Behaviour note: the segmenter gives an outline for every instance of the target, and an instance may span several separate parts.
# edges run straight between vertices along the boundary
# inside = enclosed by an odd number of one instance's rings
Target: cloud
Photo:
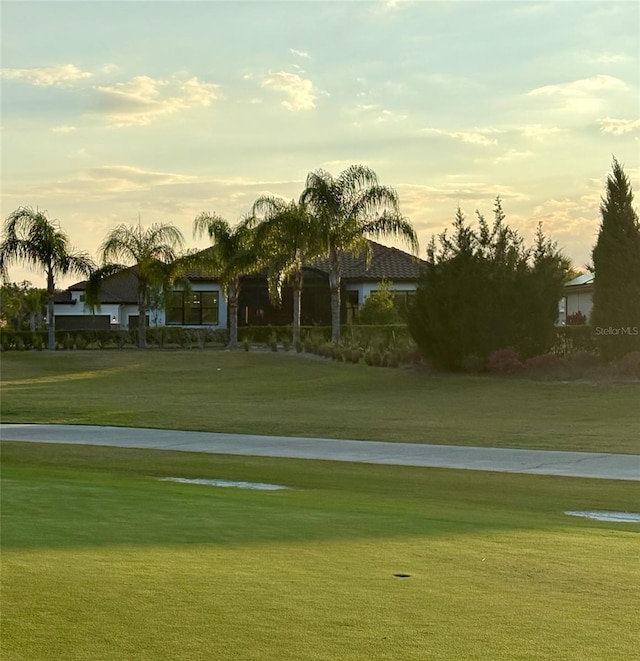
[[[589,62],[599,64],[610,64],[621,63],[629,61],[631,59],[627,56],[622,54],[602,53],[600,54],[586,54],[585,59]]]
[[[600,110],[603,102],[602,97],[606,93],[626,91],[629,89],[628,85],[620,79],[609,75],[597,75],[591,77],[565,83],[543,86],[529,91],[526,96],[532,98],[549,98],[558,103],[561,109],[581,113]]]
[[[370,165],[366,159],[338,159],[326,161],[322,162],[322,168],[328,171],[336,172],[340,172],[346,169],[355,163],[365,165]]]
[[[152,186],[164,185],[180,183],[185,183],[196,180],[196,177],[172,173],[143,170],[144,169],[123,165],[118,165],[114,166],[102,166],[89,169],[79,177],[82,179],[103,182],[123,183],[127,188],[148,188]]]
[[[72,63],[50,67],[15,69],[4,69],[0,70],[0,75],[5,78],[10,79],[22,79],[36,86],[45,87],[57,85],[60,86],[68,86],[80,80],[92,77],[92,73],[82,71]]]
[[[528,92],[528,96],[540,96],[544,95],[563,96],[581,96],[609,89],[626,90],[627,86],[623,81],[618,78],[606,75],[597,75],[592,77],[555,85],[549,85],[534,89]]]
[[[55,127],[54,128],[53,126],[52,131],[56,133],[60,133],[65,134],[70,133],[76,130],[76,127],[71,125],[60,125]]]
[[[302,78],[297,74],[285,72],[277,72],[265,76],[262,80],[262,87],[284,93],[288,98],[281,103],[284,107],[291,111],[309,110],[315,107],[315,102],[317,94],[311,81],[307,79]]]
[[[108,124],[115,127],[138,126],[148,125],[153,121],[174,113],[196,107],[209,106],[213,100],[219,98],[219,85],[201,82],[195,77],[182,82],[176,79],[160,80],[145,76],[137,76],[128,81],[117,83],[113,86],[99,86],[95,88],[98,95],[96,110],[105,115]]]
[[[399,122],[408,119],[408,115],[382,108],[379,104],[357,104],[347,110],[358,117],[353,123],[354,126],[362,126],[366,123],[368,125],[375,123],[379,124],[382,123]]]
[[[600,195],[594,192],[570,199],[550,199],[535,207],[533,213],[529,218],[529,224],[533,226],[542,221],[545,233],[559,243],[559,247],[568,255],[572,256],[577,264],[583,263],[589,260],[592,246],[598,231],[600,219],[599,209]],[[593,237],[593,239],[585,241],[585,237]]]
[[[615,135],[621,135],[632,132],[640,129],[640,119],[630,120],[617,119],[606,117],[600,121],[600,129],[603,133],[607,133]]]
[[[290,48],[289,51],[290,53],[302,58],[306,59],[310,59],[311,57],[309,53],[305,51],[301,51],[296,49]]]
[[[469,131],[449,131],[433,128],[424,128],[420,132],[426,135],[431,135],[448,137],[466,143],[482,146],[490,146],[498,144],[496,138],[489,138],[488,135],[502,132],[497,129],[476,129]]]
[[[510,162],[525,159],[533,156],[533,152],[529,151],[520,151],[516,149],[509,149],[508,151],[501,155],[495,158],[494,162],[496,163]]]
[[[381,11],[384,13],[390,11],[398,10],[402,6],[408,6],[413,4],[413,0],[382,0],[382,4]]]
[[[517,127],[517,132],[526,138],[530,138],[540,140],[553,136],[557,136],[566,133],[566,129],[548,125],[536,124],[528,124]]]
[[[444,181],[438,182],[433,185],[400,184],[395,187],[401,195],[404,204],[405,197],[417,197],[422,200],[427,200],[432,203],[466,200],[473,202],[480,202],[484,204],[487,200],[492,201],[498,196],[502,199],[507,199],[523,201],[529,199],[527,195],[514,189],[510,186],[489,184],[477,181],[460,179],[456,177],[447,177]]]

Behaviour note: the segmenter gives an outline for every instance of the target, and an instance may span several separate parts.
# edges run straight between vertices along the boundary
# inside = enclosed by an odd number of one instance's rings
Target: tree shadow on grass
[[[3,550],[141,545],[253,545],[324,540],[464,535],[484,530],[541,529],[562,526],[630,529],[624,525],[565,518],[563,511],[570,509],[633,509],[640,500],[640,484],[571,478],[298,460],[230,456],[114,448],[3,442],[2,541]],[[172,476],[274,483],[290,487],[282,491],[255,491],[168,482],[157,479]]]

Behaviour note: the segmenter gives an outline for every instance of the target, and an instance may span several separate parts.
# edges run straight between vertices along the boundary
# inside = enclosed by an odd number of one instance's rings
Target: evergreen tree
[[[637,214],[633,206],[633,194],[629,180],[625,174],[622,166],[614,157],[611,172],[606,182],[606,197],[602,199],[600,207],[602,219],[597,241],[592,254],[595,272],[592,316],[591,321],[595,331],[601,355],[608,360],[616,359],[631,351],[640,350],[640,225]]]
[[[462,211],[458,208],[450,237],[446,231],[428,245],[426,268],[418,287],[415,303],[409,314],[409,329],[422,352],[439,368],[460,369],[469,359],[484,360],[495,350],[513,347],[525,358],[548,350],[552,340],[558,304],[571,264],[544,235],[539,227],[533,249],[526,248],[522,238],[504,223],[505,216],[498,197],[494,210],[494,219],[491,225],[478,213],[478,230],[468,224]]]

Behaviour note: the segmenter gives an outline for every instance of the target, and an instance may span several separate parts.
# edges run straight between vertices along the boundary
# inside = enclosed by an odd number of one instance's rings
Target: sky
[[[188,248],[205,248],[207,241],[192,238],[193,219],[203,211],[220,214],[234,225],[262,193],[298,198],[308,172],[322,168],[336,175],[354,162],[373,167],[381,182],[398,190],[402,212],[411,220],[420,238],[422,258],[429,239],[451,225],[458,205],[471,221],[477,209],[490,219],[496,195],[501,197],[507,223],[530,241],[538,223],[579,268],[588,262],[600,222],[599,205],[613,156],[622,163],[637,195],[640,190],[640,3],[623,1],[461,1],[425,2],[405,0],[352,1],[91,1],[1,1],[1,219],[21,205],[36,207],[59,221],[74,246],[96,256],[106,233],[118,224],[174,223],[184,234]],[[42,275],[16,267],[10,270],[11,281],[27,280],[42,287]]]

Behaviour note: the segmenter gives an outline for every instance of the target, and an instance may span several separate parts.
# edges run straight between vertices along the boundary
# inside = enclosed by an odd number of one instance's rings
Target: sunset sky
[[[497,2],[326,1],[130,2],[30,2],[2,1],[1,99],[2,219],[21,204],[38,207],[60,222],[74,245],[95,254],[107,230],[120,223],[172,222],[182,230],[190,248],[207,245],[192,238],[192,219],[202,211],[216,212],[233,223],[250,208],[257,195],[269,193],[297,199],[308,171],[323,168],[335,174],[352,163],[366,163],[399,192],[402,211],[413,222],[423,246],[452,222],[458,204],[469,217],[478,209],[490,217],[495,197],[500,194],[508,223],[530,238],[538,221],[578,267],[588,262],[599,224],[599,202],[613,154],[623,164],[638,197],[640,190],[640,128],[639,47],[640,3],[615,1]],[[13,267],[10,279],[43,284],[39,274]]]

